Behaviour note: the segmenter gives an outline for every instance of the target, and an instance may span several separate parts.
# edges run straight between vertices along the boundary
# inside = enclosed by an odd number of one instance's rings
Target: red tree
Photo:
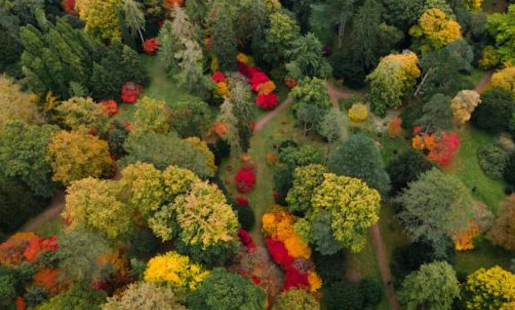
[[[435,162],[441,166],[444,167],[448,166],[452,161],[456,152],[458,151],[460,144],[460,138],[458,134],[454,132],[449,133],[443,133],[441,139],[437,143],[435,147],[427,156],[428,160]]]

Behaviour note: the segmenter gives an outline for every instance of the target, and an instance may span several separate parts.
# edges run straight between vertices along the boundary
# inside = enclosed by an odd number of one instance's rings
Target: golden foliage
[[[506,271],[498,266],[488,269],[481,268],[467,277],[466,281],[463,285],[463,295],[465,296],[464,301],[467,309],[472,310],[483,310],[487,309],[506,310],[510,310],[515,309],[515,276],[513,273]]]
[[[496,88],[498,88],[506,90],[510,92],[515,96],[515,66],[511,67],[507,67],[501,70],[496,72],[492,77],[491,82],[491,87]]]
[[[117,13],[117,8],[123,5],[123,0],[76,0],[76,5],[75,7],[78,12],[80,19],[86,23],[86,31],[102,39],[109,40],[121,38],[121,31],[118,20]]]
[[[4,75],[0,75],[0,131],[1,131],[6,122],[10,120],[17,120],[29,124],[39,124],[43,123],[43,119],[39,112],[36,103],[38,98],[34,95],[28,94],[22,92],[19,85],[9,78]]]
[[[419,19],[419,23],[411,28],[409,32],[411,36],[419,40],[418,44],[422,53],[441,48],[454,41],[462,37],[460,25],[455,21],[448,18],[444,12],[440,9],[432,8],[423,13]]]
[[[353,105],[352,106],[349,110],[348,116],[351,121],[361,123],[359,122],[363,122],[367,120],[369,115],[369,110],[367,106],[362,103],[358,103]]]

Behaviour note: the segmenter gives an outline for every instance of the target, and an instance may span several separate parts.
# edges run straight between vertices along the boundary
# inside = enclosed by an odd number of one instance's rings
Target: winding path
[[[32,232],[38,228],[43,224],[48,221],[53,219],[59,215],[65,208],[65,191],[60,191],[55,194],[52,200],[50,206],[44,211],[24,224],[19,230],[23,232]]]

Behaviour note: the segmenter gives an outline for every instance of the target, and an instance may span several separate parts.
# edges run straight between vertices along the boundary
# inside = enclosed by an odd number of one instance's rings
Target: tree
[[[186,310],[188,309],[184,306],[185,298],[183,294],[172,288],[151,283],[138,282],[129,285],[122,295],[116,295],[107,299],[107,303],[102,305],[102,310],[111,310],[138,309],[143,307],[150,310],[156,310],[160,309],[165,310]]]
[[[139,35],[140,39],[143,45],[145,40],[142,33],[145,29],[145,14],[143,10],[143,4],[135,1],[136,0],[123,0],[123,8],[126,25],[130,30],[133,37]]]
[[[338,141],[344,140],[348,137],[347,130],[345,126],[345,121],[344,117],[340,111],[336,108],[332,108],[331,110],[324,115],[320,122],[318,129],[318,133],[326,139],[329,143],[329,147]]]
[[[331,107],[331,103],[328,91],[324,81],[315,77],[316,78],[304,78],[300,80],[297,86],[291,91],[291,95],[295,100],[293,107],[294,114],[298,110],[300,106],[305,105],[316,105],[319,109],[323,111],[327,111]]]
[[[222,71],[233,71],[236,67],[237,43],[235,24],[235,17],[230,6],[229,2],[216,2],[212,7],[210,14],[212,15],[209,21],[211,31],[212,45],[213,54],[214,53]]]
[[[29,124],[39,124],[43,123],[43,118],[38,109],[36,102],[36,96],[22,92],[20,86],[11,79],[4,75],[0,75],[0,133],[9,120],[17,120]]]
[[[499,89],[492,89],[482,93],[482,103],[474,112],[472,116],[472,123],[479,128],[494,134],[508,131],[515,111],[515,105],[513,97],[510,92]]]
[[[515,228],[513,220],[515,216],[515,201],[513,196],[509,196],[505,201],[501,203],[501,207],[498,213],[498,217],[487,234],[487,238],[494,244],[502,247],[506,249],[511,251],[515,250]]]
[[[431,132],[435,132],[449,130],[453,129],[453,118],[451,106],[451,99],[443,94],[434,94],[431,98],[423,107],[423,114],[421,118],[417,120],[415,124],[423,127],[426,131]]]
[[[204,67],[203,69],[204,58],[202,50],[197,41],[181,39],[185,49],[175,52],[175,57],[178,63],[178,73],[174,76],[179,85],[187,89],[190,93],[199,94],[201,95],[206,93],[206,89],[208,88],[210,80],[204,75]]]
[[[310,104],[302,104],[298,109],[295,115],[296,117],[296,124],[302,128],[304,136],[307,136],[308,133],[312,131],[316,131],[319,126],[320,126],[320,122],[322,117],[320,109],[318,106]]]
[[[364,181],[371,188],[376,189],[385,195],[390,189],[390,182],[388,174],[384,171],[384,164],[382,158],[378,149],[372,140],[363,134],[359,133],[351,136],[345,143],[328,156],[328,170],[334,174],[358,178]]]
[[[415,84],[417,79],[421,74],[417,65],[418,59],[415,53],[409,52],[401,54],[391,54],[381,59],[377,68],[371,74],[367,76],[367,80],[371,82],[371,91],[369,96],[372,106],[372,110],[379,115],[384,115],[386,112],[386,108],[399,108],[402,104],[402,98],[405,92],[409,91]]]
[[[250,148],[250,141],[253,131],[252,124],[256,118],[253,107],[254,106],[251,99],[252,95],[249,86],[243,81],[241,76],[238,74],[228,78],[231,88],[230,92],[231,110],[237,121],[236,127],[238,135],[240,148],[245,152]]]
[[[343,41],[345,37],[345,33],[347,22],[352,16],[355,7],[355,1],[353,0],[348,1],[344,0],[332,0],[324,2],[311,4],[312,12],[310,18],[310,23],[313,28],[324,31],[330,30],[337,26],[338,32],[338,49],[342,48]]]
[[[52,135],[47,149],[46,160],[52,168],[53,173],[52,180],[68,185],[73,181],[79,180],[88,177],[105,177],[112,174],[113,162],[110,156],[107,142],[83,132],[79,131],[74,131],[70,132],[64,131],[60,131]]]
[[[237,150],[242,148],[238,128],[239,120],[235,117],[234,110],[234,106],[230,99],[226,97],[224,101],[220,107],[220,113],[217,120],[223,127],[225,131],[220,137],[227,142],[231,147],[232,150]]]
[[[293,175],[293,187],[288,192],[286,199],[290,210],[294,212],[305,213],[311,208],[311,201],[315,191],[315,189],[323,183],[326,170],[324,166],[316,164],[298,167],[297,167]]]
[[[434,166],[420,151],[413,149],[409,149],[396,157],[387,165],[386,170],[390,178],[392,186],[391,193],[394,195],[398,194],[412,182],[416,181],[420,175],[432,169]]]
[[[414,48],[424,53],[441,48],[462,37],[461,32],[461,27],[456,21],[449,19],[445,12],[437,8],[429,8],[419,19],[418,25],[412,27],[409,32],[411,36],[415,38]]]
[[[265,307],[266,295],[262,288],[255,285],[248,279],[220,268],[215,268],[198,289],[190,293],[187,297],[188,308],[192,310],[221,310],[223,309],[230,310],[242,309],[247,310],[260,310]]]
[[[431,9],[439,9],[449,17],[449,19],[453,20],[457,19],[450,4],[453,2],[458,2],[454,0],[426,0],[424,6],[422,10],[419,14],[421,15]]]
[[[515,276],[513,273],[503,270],[500,266],[496,266],[489,269],[481,268],[467,277],[466,281],[463,285],[462,292],[462,299],[467,309],[475,310],[484,309],[512,309],[515,305]]]
[[[85,30],[95,36],[101,39],[108,40],[118,39],[121,38],[121,30],[117,16],[117,11],[123,3],[123,0],[76,0],[76,4],[75,7],[80,17],[86,24]]]
[[[493,74],[491,81],[491,87],[496,88],[502,89],[511,92],[514,97],[515,95],[515,67],[507,67]]]
[[[511,29],[515,26],[515,5],[511,4],[508,8],[507,12],[503,14],[499,13],[492,14],[488,17],[487,22],[486,28],[489,34],[493,36],[495,40],[497,50],[496,51],[499,57],[501,62],[513,63],[515,60],[515,48],[514,50],[515,39],[510,34]]]
[[[167,133],[170,128],[170,116],[166,108],[164,100],[157,100],[145,96],[137,102],[136,109],[134,116],[133,126],[135,132],[152,133]]]
[[[453,112],[453,116],[455,121],[459,126],[463,126],[472,116],[472,114],[478,105],[482,102],[479,94],[472,90],[462,90],[452,99],[451,104],[451,108]]]
[[[452,236],[453,232],[466,230],[470,224],[470,220],[475,218],[474,204],[469,190],[457,179],[453,176],[445,174],[439,170],[433,169],[421,175],[417,181],[410,183],[408,189],[406,189],[397,197],[396,202],[400,204],[402,209],[397,215],[398,218],[404,226],[405,230],[412,239],[416,241],[423,237],[433,243],[437,252],[443,253],[443,241],[446,236]]]
[[[211,110],[208,104],[197,97],[192,96],[189,96],[178,99],[171,108],[171,112],[172,116],[171,125],[174,130],[178,132],[182,138],[197,136],[195,137],[203,137],[210,127],[213,117]]]
[[[106,297],[106,293],[102,290],[97,290],[92,288],[86,287],[82,287],[78,285],[73,285],[69,291],[60,294],[53,297],[47,302],[39,306],[39,309],[44,310],[52,310],[67,309],[69,306],[76,310],[101,310],[100,305],[104,302]]]
[[[166,134],[154,133],[142,133],[129,136],[124,146],[124,148],[128,155],[119,162],[123,166],[133,163],[142,162],[151,163],[158,169],[163,170],[170,165],[174,165],[191,170],[196,174],[202,177],[213,177],[216,171],[211,160],[212,153],[201,150],[199,147],[185,140],[181,140],[176,133],[172,132]]]
[[[291,289],[278,295],[272,308],[274,310],[320,310],[320,305],[316,299],[311,294],[304,290],[298,289]]]
[[[91,130],[96,130],[101,133],[105,133],[107,129],[107,124],[109,120],[105,107],[95,102],[90,98],[74,97],[61,103],[55,110],[57,120],[64,125],[67,129],[74,130],[78,130],[83,126]]]
[[[52,171],[51,166],[44,160],[47,152],[47,146],[51,140],[51,136],[59,129],[55,126],[51,125],[26,125],[17,121],[7,123],[0,137],[0,173],[5,179],[18,180],[27,185],[35,195],[45,198],[51,197],[55,189],[55,184],[51,181]]]
[[[344,176],[337,176],[333,174],[326,174],[324,182],[316,189],[311,201],[312,205],[311,211],[305,216],[312,224],[322,211],[326,211],[331,217],[331,226],[333,234],[335,240],[348,248],[353,252],[358,252],[362,250],[366,242],[367,229],[378,221],[378,217],[381,199],[379,193],[375,190],[371,189],[361,180]]]
[[[424,0],[392,0],[384,3],[385,7],[384,17],[388,25],[392,25],[407,33],[409,28],[414,24],[420,16],[423,11]]]
[[[326,58],[323,57],[322,50],[322,45],[315,35],[311,33],[304,35],[291,42],[291,46],[288,50],[284,51],[285,55],[289,62],[286,65],[289,76],[296,79],[299,79],[305,76],[312,77],[326,78],[330,76],[332,72],[332,70]]]
[[[404,304],[407,310],[416,310],[421,304],[424,309],[433,310],[443,310],[451,308],[455,298],[459,297],[460,293],[460,287],[453,267],[446,262],[433,262],[433,263],[421,265],[420,270],[411,273],[404,279],[400,292],[398,293],[401,304]]]
[[[62,216],[71,222],[69,229],[73,230],[79,227],[84,227],[88,229],[100,233],[111,240],[124,239],[134,234],[136,224],[133,219],[131,209],[127,204],[120,200],[120,188],[117,183],[107,180],[100,180],[92,178],[88,178],[73,182],[67,190],[66,203],[66,208]]]
[[[265,31],[266,52],[265,56],[270,63],[276,63],[285,60],[285,53],[291,45],[300,35],[300,29],[295,20],[288,15],[281,12],[276,12],[270,15],[270,27]]]
[[[326,301],[329,310],[348,309],[363,309],[364,297],[358,285],[342,281],[333,284],[330,286],[327,293],[324,297]]]

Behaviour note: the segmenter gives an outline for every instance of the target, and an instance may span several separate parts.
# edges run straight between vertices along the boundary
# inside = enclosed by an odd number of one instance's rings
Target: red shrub
[[[16,300],[16,309],[19,310],[25,310],[26,308],[26,304],[23,298],[23,297],[18,296]]]
[[[236,200],[237,204],[243,206],[249,206],[249,201],[244,197],[237,197]]]
[[[238,232],[238,236],[242,244],[251,252],[256,249],[256,245],[254,242],[252,237],[249,232],[245,230],[240,228]]]
[[[265,73],[258,71],[254,73],[253,74],[250,81],[251,87],[252,90],[256,92],[258,87],[258,86],[271,80],[269,78]]]
[[[122,122],[125,127],[128,130],[126,131],[131,131],[132,129],[132,125],[129,121],[125,120],[122,121]]]
[[[275,240],[270,237],[266,237],[265,242],[267,246],[268,251],[273,261],[285,269],[293,263],[293,257],[290,256],[284,244],[280,241]]]
[[[130,103],[135,103],[139,98],[139,96],[143,89],[142,86],[136,83],[132,82],[126,82],[122,87],[122,91],[121,98],[123,102]]]
[[[59,249],[57,242],[57,236],[50,237],[52,238],[44,239],[39,237],[35,237],[29,240],[28,244],[23,254],[25,258],[29,262],[33,262],[37,261],[38,256],[43,252],[50,251],[55,251]]]
[[[297,269],[293,267],[287,267],[285,271],[285,280],[284,284],[283,291],[287,291],[291,288],[308,288],[310,287],[308,279],[308,274],[300,271]]]
[[[146,54],[151,55],[155,55],[159,48],[159,43],[157,39],[158,38],[151,38],[146,40],[145,40],[143,44],[143,50]]]
[[[213,74],[212,73],[211,79],[216,83],[224,82],[226,79],[226,77],[224,73],[220,71],[218,71]]]
[[[78,13],[75,9],[75,6],[76,0],[63,0],[61,3],[61,5],[64,11],[69,14],[72,15],[78,15]]]
[[[33,283],[44,287],[51,294],[49,295],[54,295],[58,293],[62,289],[62,285],[60,285],[59,280],[59,272],[57,269],[43,268],[36,273],[33,278]]]
[[[118,110],[118,105],[116,101],[112,100],[105,100],[98,103],[106,108],[105,109],[106,113],[110,116],[117,114]]]
[[[261,108],[265,110],[271,109],[275,107],[277,104],[279,100],[278,96],[274,93],[271,93],[267,95],[258,95],[256,98],[256,104]]]
[[[297,81],[295,79],[291,78],[287,78],[285,81],[285,85],[290,89],[294,88],[297,84]]]
[[[240,193],[245,193],[250,191],[254,189],[256,183],[256,179],[255,168],[251,166],[245,166],[241,168],[240,169],[236,176],[235,175],[234,181],[236,184],[237,188]]]
[[[34,233],[17,233],[4,242],[0,244],[0,265],[15,266],[19,265],[23,261],[24,257],[24,252],[30,240],[37,237]]]
[[[460,144],[460,138],[458,134],[454,132],[449,133],[443,133],[441,139],[436,145],[434,149],[427,156],[428,160],[435,162],[443,167],[448,166],[452,161],[455,154],[459,148]]]

